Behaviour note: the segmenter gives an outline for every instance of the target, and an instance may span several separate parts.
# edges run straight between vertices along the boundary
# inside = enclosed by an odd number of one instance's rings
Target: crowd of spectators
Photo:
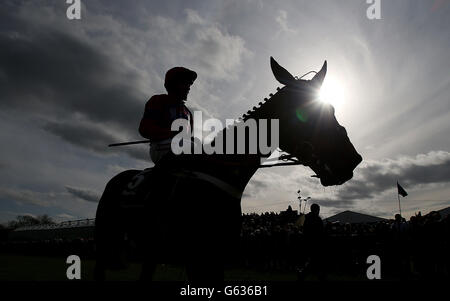
[[[435,277],[448,278],[450,274],[450,262],[448,256],[450,249],[450,215],[442,216],[437,212],[431,212],[426,215],[417,214],[408,221],[398,215],[392,220],[387,220],[374,223],[354,223],[324,222],[320,245],[322,266],[326,274],[344,274],[352,276],[364,275],[368,265],[366,261],[369,255],[378,255],[382,263],[383,275],[397,279],[427,279]],[[305,238],[303,224],[305,215],[297,215],[296,211],[289,210],[281,213],[246,214],[242,215],[242,227],[240,245],[239,260],[236,264],[241,267],[263,271],[277,271],[296,272],[307,262],[308,252],[311,248],[311,241]],[[91,230],[88,236],[70,239],[58,238],[41,240],[9,241],[0,242],[0,251],[9,253],[54,256],[64,256],[77,253],[81,256],[95,258],[95,244]]]
[[[433,211],[426,215],[416,214],[407,221],[398,214],[395,219],[382,221],[374,223],[354,223],[324,222],[324,233],[321,244],[323,267],[326,273],[339,273],[356,276],[365,274],[368,265],[366,261],[369,255],[377,255],[381,258],[384,274],[395,279],[422,279],[450,277],[450,262],[448,256],[450,249],[450,215],[443,217],[437,212]],[[271,270],[275,269],[286,270],[297,269],[305,264],[310,247],[303,233],[302,218],[294,215],[287,219],[285,215],[271,212],[262,214],[243,214],[242,243],[243,264],[248,267],[254,267],[264,270]]]

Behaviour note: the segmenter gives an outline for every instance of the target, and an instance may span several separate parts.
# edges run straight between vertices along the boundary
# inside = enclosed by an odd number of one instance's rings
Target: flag
[[[401,185],[400,187],[400,185],[397,181],[398,194],[402,196],[402,197],[406,197],[408,195],[407,193]]]

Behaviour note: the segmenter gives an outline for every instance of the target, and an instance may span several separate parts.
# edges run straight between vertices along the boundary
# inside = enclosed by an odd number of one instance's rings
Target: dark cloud
[[[147,161],[149,160],[148,149],[147,147],[138,146],[108,147],[109,144],[118,142],[120,138],[107,131],[104,126],[97,124],[88,124],[85,122],[77,122],[75,119],[70,121],[64,121],[60,122],[48,121],[43,125],[43,129],[73,144],[98,153],[104,155],[108,155],[122,153],[126,153],[131,157],[140,160]]]
[[[91,202],[97,203],[99,201],[100,197],[100,195],[90,190],[78,188],[71,187],[69,186],[64,187],[66,188],[69,193],[78,198],[86,201]]]
[[[64,139],[71,143],[99,152],[104,153],[107,149],[107,145],[115,141],[115,137],[110,134],[102,129],[101,127],[93,125],[87,125],[84,123],[75,123],[71,122],[67,123],[63,122],[48,122],[42,127],[47,131]]]
[[[375,193],[371,183],[368,182],[368,180],[353,180],[345,186],[344,185],[344,189],[337,192],[339,198],[346,199],[362,199],[370,197]]]
[[[438,165],[422,166],[414,165],[407,168],[404,171],[401,178],[405,184],[414,185],[422,183],[424,184],[433,183],[439,183],[450,182],[450,158],[445,162]]]
[[[344,200],[324,199],[317,199],[313,198],[309,203],[309,205],[316,203],[323,207],[340,208],[352,208],[354,205],[354,201],[352,200],[342,199]]]
[[[101,152],[103,142],[121,142],[107,139],[114,137],[118,134],[131,140],[140,139],[137,129],[143,112],[145,100],[149,97],[142,89],[144,80],[148,80],[143,70],[136,70],[143,65],[147,57],[139,58],[148,46],[130,43],[135,38],[144,39],[137,31],[131,33],[130,42],[124,34],[122,25],[104,18],[104,22],[111,22],[111,27],[82,24],[83,34],[63,24],[43,22],[38,26],[34,26],[32,6],[28,6],[25,10],[30,16],[29,20],[16,7],[8,7],[8,14],[0,13],[8,19],[8,26],[3,27],[0,32],[0,96],[2,100],[0,107],[16,114],[35,116],[48,120],[44,126],[45,130],[84,148]],[[185,61],[193,61],[203,72],[214,78],[227,79],[234,77],[233,68],[241,65],[241,56],[248,54],[243,42],[239,37],[231,36],[206,22],[194,10],[185,10],[186,19],[182,22],[203,38],[195,36],[183,54],[189,56]],[[155,39],[153,55],[161,54],[173,59],[177,56],[164,48],[174,46],[166,43],[169,38],[161,38],[160,30],[168,31],[167,34],[177,39],[184,36],[189,31],[174,20],[161,17],[150,18],[153,27],[143,33],[149,39]],[[55,122],[55,118],[73,119],[74,115],[81,116],[84,124],[78,123],[71,125],[66,122]],[[147,159],[147,154],[140,154],[134,149],[128,149],[124,152],[137,159]],[[118,37],[119,41],[103,34],[102,27]],[[98,33],[103,45],[89,35]],[[160,79],[160,75],[152,76],[156,79]],[[50,8],[49,14],[56,13]],[[191,106],[198,108],[194,101]],[[102,132],[97,130],[103,126]]]
[[[15,188],[15,189],[4,187],[0,187],[0,198],[6,200],[11,200],[17,203],[22,204],[29,204],[38,206],[47,207],[53,205],[53,201],[54,195],[51,193],[46,193],[38,192],[26,189],[21,189]]]
[[[10,26],[0,31],[0,86],[1,108],[23,115],[42,116],[47,119],[60,118],[69,118],[75,114],[83,116],[89,123],[71,126],[49,122],[45,125],[45,129],[73,143],[92,149],[99,150],[99,140],[104,142],[113,135],[105,131],[94,135],[96,139],[89,139],[98,129],[99,125],[107,125],[112,130],[131,137],[138,137],[137,128],[143,108],[144,95],[136,89],[137,74],[124,66],[120,61],[114,61],[106,55],[107,49],[98,49],[74,35],[59,32],[57,28],[36,27],[10,15]],[[82,132],[91,134],[85,138],[81,137]],[[68,134],[76,131],[73,138]],[[82,128],[76,132],[77,126]]]
[[[3,107],[19,109],[26,112],[70,115],[76,113],[81,113],[93,121],[112,123],[130,131],[136,131],[136,125],[129,122],[142,114],[142,97],[131,85],[134,75],[119,71],[117,67],[120,63],[111,61],[105,56],[88,45],[69,35],[55,31],[33,36],[22,37],[4,33],[0,34],[0,71],[3,75],[0,84]]]
[[[380,194],[387,190],[395,188],[397,180],[405,187],[412,187],[419,184],[442,183],[450,182],[450,153],[439,151],[413,157],[405,157],[395,160],[375,162],[371,162],[355,170],[355,174],[359,175],[359,179],[352,179],[349,183],[344,185],[343,189],[337,192],[338,198],[343,199],[351,199],[355,200],[360,199],[375,198]]]

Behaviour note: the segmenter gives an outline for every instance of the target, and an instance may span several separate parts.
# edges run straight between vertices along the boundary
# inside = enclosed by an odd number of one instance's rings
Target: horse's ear
[[[317,87],[319,88],[321,87],[324,80],[325,76],[327,72],[327,62],[326,59],[320,71],[311,79],[311,83]]]
[[[272,56],[270,59],[271,68],[273,73],[275,77],[280,83],[285,85],[289,85],[295,82],[296,81],[294,77],[284,68],[279,65]]]

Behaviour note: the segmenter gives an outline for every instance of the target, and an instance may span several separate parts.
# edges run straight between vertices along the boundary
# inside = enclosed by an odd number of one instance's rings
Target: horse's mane
[[[258,113],[264,109],[265,109],[273,102],[272,100],[277,93],[282,89],[278,87],[277,88],[277,92],[274,94],[270,93],[268,98],[263,98],[265,99],[261,102],[260,102],[255,106],[251,109],[244,113],[238,118],[230,125],[226,126],[221,130],[220,130],[214,138],[210,143],[212,144],[215,143],[217,137],[221,135],[225,135],[225,132],[231,130],[239,124],[239,123],[247,121],[249,119],[253,118],[258,115],[256,114]]]

